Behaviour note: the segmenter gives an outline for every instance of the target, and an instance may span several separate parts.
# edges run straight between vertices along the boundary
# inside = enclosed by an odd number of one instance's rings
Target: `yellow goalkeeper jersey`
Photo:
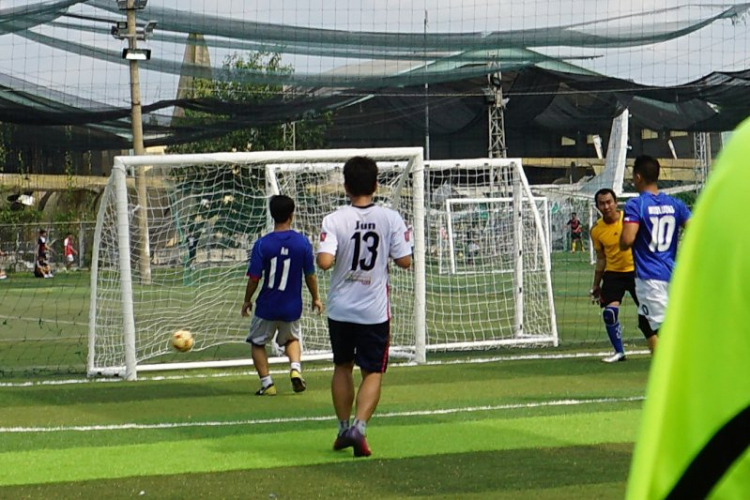
[[[622,231],[624,213],[619,210],[619,218],[617,222],[610,224],[605,223],[603,219],[599,219],[590,232],[591,237],[595,250],[604,252],[606,259],[605,271],[620,272],[634,272],[634,263],[631,250],[621,251],[619,247],[620,236]]]

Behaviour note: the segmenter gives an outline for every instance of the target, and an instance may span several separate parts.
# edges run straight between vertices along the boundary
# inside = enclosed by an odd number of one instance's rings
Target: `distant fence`
[[[50,223],[44,222],[29,224],[0,224],[0,249],[6,254],[0,258],[0,267],[10,271],[20,272],[33,270],[37,248],[37,242],[40,229],[45,229],[47,233],[48,260],[53,268],[58,268],[64,266],[63,242],[66,234],[71,233],[73,237],[73,246],[78,253],[75,263],[79,268],[86,268],[90,267],[96,221],[84,221],[82,222]]]

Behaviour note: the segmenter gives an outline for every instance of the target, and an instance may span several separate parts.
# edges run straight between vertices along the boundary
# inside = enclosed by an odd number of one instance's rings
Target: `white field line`
[[[180,422],[149,424],[125,423],[121,424],[76,426],[38,427],[0,427],[0,434],[27,433],[89,432],[96,431],[151,430],[204,427],[222,427],[273,424],[284,424],[306,422],[318,422],[335,420],[333,416],[301,416],[297,417],[226,421]],[[570,399],[528,403],[441,409],[383,413],[378,413],[377,418],[401,418],[498,411],[550,407],[572,406],[635,402],[645,400],[643,396],[620,398]]]
[[[432,361],[419,365],[413,362],[395,363],[389,364],[389,369],[420,366],[430,366],[496,363],[517,361],[540,360],[553,360],[599,358],[610,355],[611,351],[606,352],[586,353],[536,354],[502,356],[444,361]],[[119,383],[124,381],[118,378],[79,378],[75,379],[31,381],[23,382],[0,382],[0,388],[70,385],[96,383]],[[152,381],[207,379],[248,376],[257,376],[256,371],[239,371],[193,374],[142,376],[137,377],[139,382]],[[333,371],[333,365],[329,366],[305,369],[305,373],[328,372]],[[628,356],[649,354],[649,350],[635,350],[626,352]],[[270,370],[271,375],[288,374],[288,368]]]
[[[84,326],[88,327],[88,322],[79,322],[67,320],[52,319],[36,317],[10,316],[4,315],[0,315],[0,319],[16,320],[20,321],[24,321],[36,323],[43,322],[41,323],[61,324],[79,326]]]

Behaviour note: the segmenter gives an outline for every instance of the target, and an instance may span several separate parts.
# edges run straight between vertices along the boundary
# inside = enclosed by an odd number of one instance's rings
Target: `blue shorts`
[[[385,373],[388,362],[388,352],[390,340],[390,321],[377,324],[359,324],[339,321],[328,318],[329,332],[335,365],[339,365],[353,362],[367,372]]]

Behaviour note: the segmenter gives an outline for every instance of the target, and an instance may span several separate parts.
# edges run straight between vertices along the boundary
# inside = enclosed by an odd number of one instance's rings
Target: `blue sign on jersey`
[[[255,315],[263,319],[274,321],[296,321],[302,316],[302,276],[315,273],[311,243],[303,235],[293,230],[268,233],[256,241],[253,247],[247,274],[252,280],[264,278],[261,290],[256,301]]]
[[[644,192],[638,197],[628,200],[625,206],[623,223],[638,223],[639,227],[635,241],[632,248],[637,278],[645,280],[650,279],[664,281],[669,281],[673,270],[677,249],[679,230],[687,221],[691,214],[688,208],[681,201],[663,193],[656,194]]]

